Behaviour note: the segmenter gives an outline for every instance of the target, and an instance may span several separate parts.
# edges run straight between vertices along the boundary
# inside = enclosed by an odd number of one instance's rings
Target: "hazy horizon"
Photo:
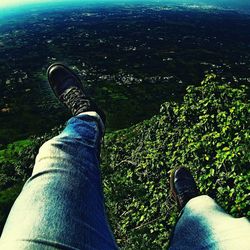
[[[198,0],[139,0],[1,0],[0,5],[0,16],[1,18],[8,15],[12,15],[15,13],[20,12],[24,10],[28,11],[30,7],[45,9],[49,8],[49,6],[56,6],[60,8],[64,8],[65,6],[70,7],[79,6],[79,5],[84,7],[84,5],[89,6],[96,6],[99,4],[105,5],[105,3],[110,5],[131,4],[146,4],[148,3],[157,5],[161,4],[168,5],[183,5],[187,6],[190,5],[194,7],[199,6],[197,7],[202,7],[203,5],[214,8],[232,9],[246,14],[250,14],[250,1],[248,0]]]
[[[104,2],[115,3],[119,2],[120,3],[142,2],[153,2],[157,3],[176,4],[184,4],[182,3],[191,4],[196,4],[198,5],[203,4],[219,6],[240,8],[249,7],[250,9],[250,1],[248,0],[154,0],[141,1],[137,0],[85,0],[1,0],[0,4],[0,8],[12,7],[25,5],[30,4],[34,4],[39,3],[37,4],[58,3],[70,3],[74,2],[81,3],[104,3]]]

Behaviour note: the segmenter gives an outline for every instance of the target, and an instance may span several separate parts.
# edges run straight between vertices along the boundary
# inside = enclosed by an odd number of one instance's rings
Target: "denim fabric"
[[[103,125],[98,115],[88,113],[70,119],[62,133],[44,144],[41,148],[37,157],[32,175],[26,183],[21,193],[12,208],[0,240],[0,250],[10,250],[71,249],[97,250],[118,249],[106,217],[99,168],[99,156],[100,142],[102,135]],[[250,250],[250,225],[246,218],[236,219],[228,215],[208,196],[199,196],[189,201],[183,210],[174,231],[170,246],[170,250],[200,249]]]
[[[99,154],[100,142],[102,135],[100,129],[102,128],[100,120],[96,117],[86,115],[82,115],[69,120],[65,129],[60,135],[48,141],[40,148],[31,178],[29,178],[14,205],[7,220],[0,242],[0,249],[12,250],[27,249],[117,249],[113,235],[109,227],[106,216],[99,169]]]
[[[223,211],[221,207],[219,207],[213,199],[208,196],[202,195],[204,196],[199,196],[190,200],[183,209],[175,228],[171,241],[169,250],[199,250],[203,249],[220,250],[250,250],[250,222],[245,218],[234,218]]]

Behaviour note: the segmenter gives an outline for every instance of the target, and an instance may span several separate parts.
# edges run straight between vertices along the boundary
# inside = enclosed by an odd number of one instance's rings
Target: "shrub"
[[[172,169],[179,166],[185,166],[189,168],[196,178],[201,193],[208,194],[213,198],[229,213],[237,217],[244,216],[250,217],[249,209],[250,205],[249,184],[250,177],[249,166],[249,128],[248,120],[250,107],[247,97],[247,87],[243,86],[235,88],[214,75],[208,75],[199,87],[189,86],[186,94],[182,103],[163,103],[159,114],[130,128],[107,134],[105,138],[105,146],[102,152],[102,176],[107,209],[112,227],[119,246],[124,249],[166,249],[169,243],[169,238],[173,227],[177,220],[178,215],[175,204],[169,193],[169,174]],[[37,152],[42,143],[60,132],[61,128],[56,128],[50,133],[38,138],[32,138],[29,143],[22,147],[18,144],[12,145],[5,151],[0,151],[0,183],[2,190],[0,194],[0,226],[2,226],[10,208],[22,185],[17,184],[26,180],[31,172]]]
[[[179,104],[173,103],[163,103],[159,114],[151,119],[126,130],[116,132],[106,136],[106,146],[103,153],[103,162],[102,166],[105,196],[110,220],[119,244],[125,249],[163,249],[167,248],[169,237],[173,226],[177,219],[177,211],[168,193],[170,169],[180,166],[185,166],[189,168],[196,178],[201,193],[208,194],[213,198],[229,213],[235,216],[250,216],[248,208],[250,207],[249,182],[250,177],[249,170],[249,131],[248,127],[249,105],[246,94],[247,89],[244,85],[235,89],[214,75],[208,75],[199,87],[189,86],[183,102]]]

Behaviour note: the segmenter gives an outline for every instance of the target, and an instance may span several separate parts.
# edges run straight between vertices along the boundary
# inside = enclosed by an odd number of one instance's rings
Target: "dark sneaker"
[[[53,91],[57,98],[68,107],[71,112],[73,116],[75,116],[81,113],[89,111],[94,111],[98,113],[102,120],[105,125],[106,119],[104,112],[100,109],[97,106],[90,98],[86,96],[81,82],[78,76],[70,69],[64,65],[59,63],[55,63],[50,66],[47,70],[48,80]]]
[[[189,200],[197,196],[199,196],[199,192],[196,185],[195,181],[192,175],[186,168],[182,167],[180,167],[172,172],[170,181],[170,185],[171,191],[178,205],[179,210],[181,210],[186,204]]]

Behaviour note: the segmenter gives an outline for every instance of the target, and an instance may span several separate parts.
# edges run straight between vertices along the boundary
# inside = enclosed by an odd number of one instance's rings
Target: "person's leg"
[[[208,196],[199,194],[194,179],[189,171],[185,168],[180,168],[174,171],[173,171],[170,182],[172,192],[181,212],[170,241],[170,250],[186,250],[191,249],[195,250],[206,249],[233,250],[237,249],[244,250],[248,250],[250,245],[250,222],[245,218],[236,219],[225,213],[222,208],[219,207],[213,199]]]
[[[80,79],[71,69],[59,63],[55,63],[48,68],[48,81],[56,97],[69,108],[73,116],[62,133],[44,144],[40,149],[31,178],[28,180],[10,212],[0,240],[0,249],[12,250],[25,249],[113,249],[117,248],[106,218],[99,168],[100,150],[100,142],[104,132],[105,115],[89,97],[87,97]]]
[[[106,218],[99,168],[99,148],[102,135],[102,122],[99,116],[95,112],[90,115],[87,113],[71,118],[68,122],[66,127],[62,133],[44,144],[40,149],[31,178],[26,183],[21,193],[15,203],[11,211],[6,224],[4,228],[0,242],[0,249],[16,250],[21,249],[113,249],[117,248]]]
[[[250,250],[250,222],[245,218],[241,218],[237,219],[225,213],[216,203],[213,199],[208,196],[202,195],[204,196],[199,196],[192,199],[186,204],[182,211],[174,231],[170,245],[170,250],[193,249],[195,250],[202,249],[237,250],[235,249],[246,250]]]

